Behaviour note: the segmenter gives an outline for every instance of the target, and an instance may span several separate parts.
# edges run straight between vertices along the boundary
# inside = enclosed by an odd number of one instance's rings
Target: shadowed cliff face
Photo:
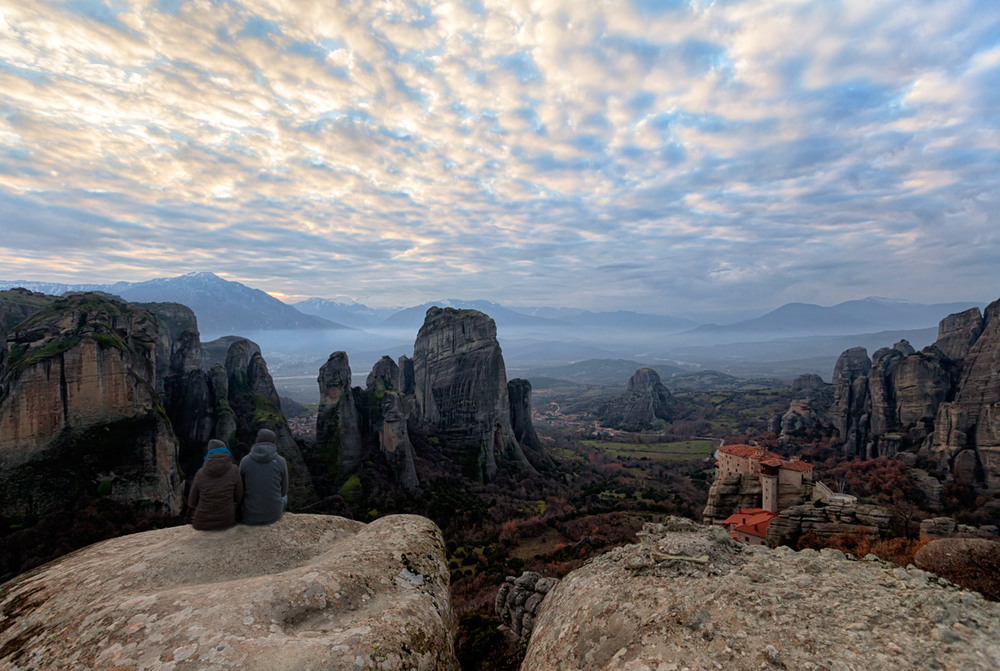
[[[949,316],[941,321],[937,343],[915,353],[905,341],[890,349],[878,350],[870,362],[864,348],[853,348],[842,353],[834,373],[835,399],[830,418],[839,430],[845,454],[865,457],[892,456],[899,450],[918,453],[935,461],[947,478],[973,485],[987,492],[1000,491],[1000,300],[988,306],[984,318],[977,308]]]
[[[0,498],[0,514],[5,516],[46,514],[84,493],[96,493],[99,484],[120,501],[151,500],[174,512],[179,510],[179,480],[176,463],[177,443],[155,389],[155,349],[159,332],[155,317],[142,308],[88,293],[56,300],[13,329],[8,336],[6,360],[0,374],[0,479],[5,483]]]
[[[336,481],[357,470],[361,462],[362,452],[361,421],[357,411],[355,400],[351,385],[351,373],[347,354],[341,351],[333,353],[319,371],[318,381],[320,393],[320,402],[317,417],[317,448],[334,472]]]
[[[496,476],[498,457],[530,467],[515,437],[511,422],[505,367],[493,320],[479,311],[432,307],[427,311],[425,321],[416,338],[413,358],[416,419],[423,428],[442,437],[455,459],[461,462],[468,475],[489,480]]]

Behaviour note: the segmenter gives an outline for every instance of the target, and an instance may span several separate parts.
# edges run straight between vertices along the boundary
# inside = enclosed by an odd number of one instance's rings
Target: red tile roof
[[[760,508],[753,508],[749,509],[740,509],[728,518],[722,523],[727,526],[732,525],[730,529],[730,533],[735,538],[735,532],[742,532],[760,538],[766,538],[766,534],[769,523],[772,519],[778,516],[777,514]]]
[[[763,464],[799,472],[804,472],[809,470],[813,467],[805,462],[799,460],[789,461],[777,454],[760,447],[741,444],[734,445],[725,445],[720,447],[719,450],[728,454],[740,457],[757,459]]]

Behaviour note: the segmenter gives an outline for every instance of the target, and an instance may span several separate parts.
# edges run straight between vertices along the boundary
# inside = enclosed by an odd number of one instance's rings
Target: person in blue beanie
[[[277,453],[275,432],[262,428],[257,435],[257,442],[253,445],[249,454],[240,461],[239,471],[243,479],[245,493],[242,505],[242,523],[249,525],[264,525],[272,523],[280,519],[287,504],[289,481],[286,460]]]
[[[237,507],[243,497],[244,490],[242,478],[224,441],[214,439],[208,442],[205,461],[194,477],[188,499],[189,510],[192,511],[192,526],[199,530],[216,530],[229,528],[235,524]]]

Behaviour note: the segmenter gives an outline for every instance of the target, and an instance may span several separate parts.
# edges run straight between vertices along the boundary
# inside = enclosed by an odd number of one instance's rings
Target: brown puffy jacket
[[[229,528],[235,524],[236,509],[243,496],[243,483],[238,469],[227,453],[217,453],[209,456],[204,464],[195,475],[188,499],[189,510],[193,511],[192,526],[200,530],[212,530]]]

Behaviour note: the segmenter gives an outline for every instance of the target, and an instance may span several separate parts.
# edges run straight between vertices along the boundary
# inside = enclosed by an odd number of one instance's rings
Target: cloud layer
[[[679,311],[733,304],[768,308],[792,300],[830,303],[871,294],[930,301],[1000,296],[1000,189],[1000,5],[992,0],[936,2],[697,0],[444,2],[271,0],[78,0],[28,3],[0,0],[0,277],[82,282],[133,280],[205,270],[288,296],[350,296],[375,305],[404,305],[447,296],[526,304]]]

